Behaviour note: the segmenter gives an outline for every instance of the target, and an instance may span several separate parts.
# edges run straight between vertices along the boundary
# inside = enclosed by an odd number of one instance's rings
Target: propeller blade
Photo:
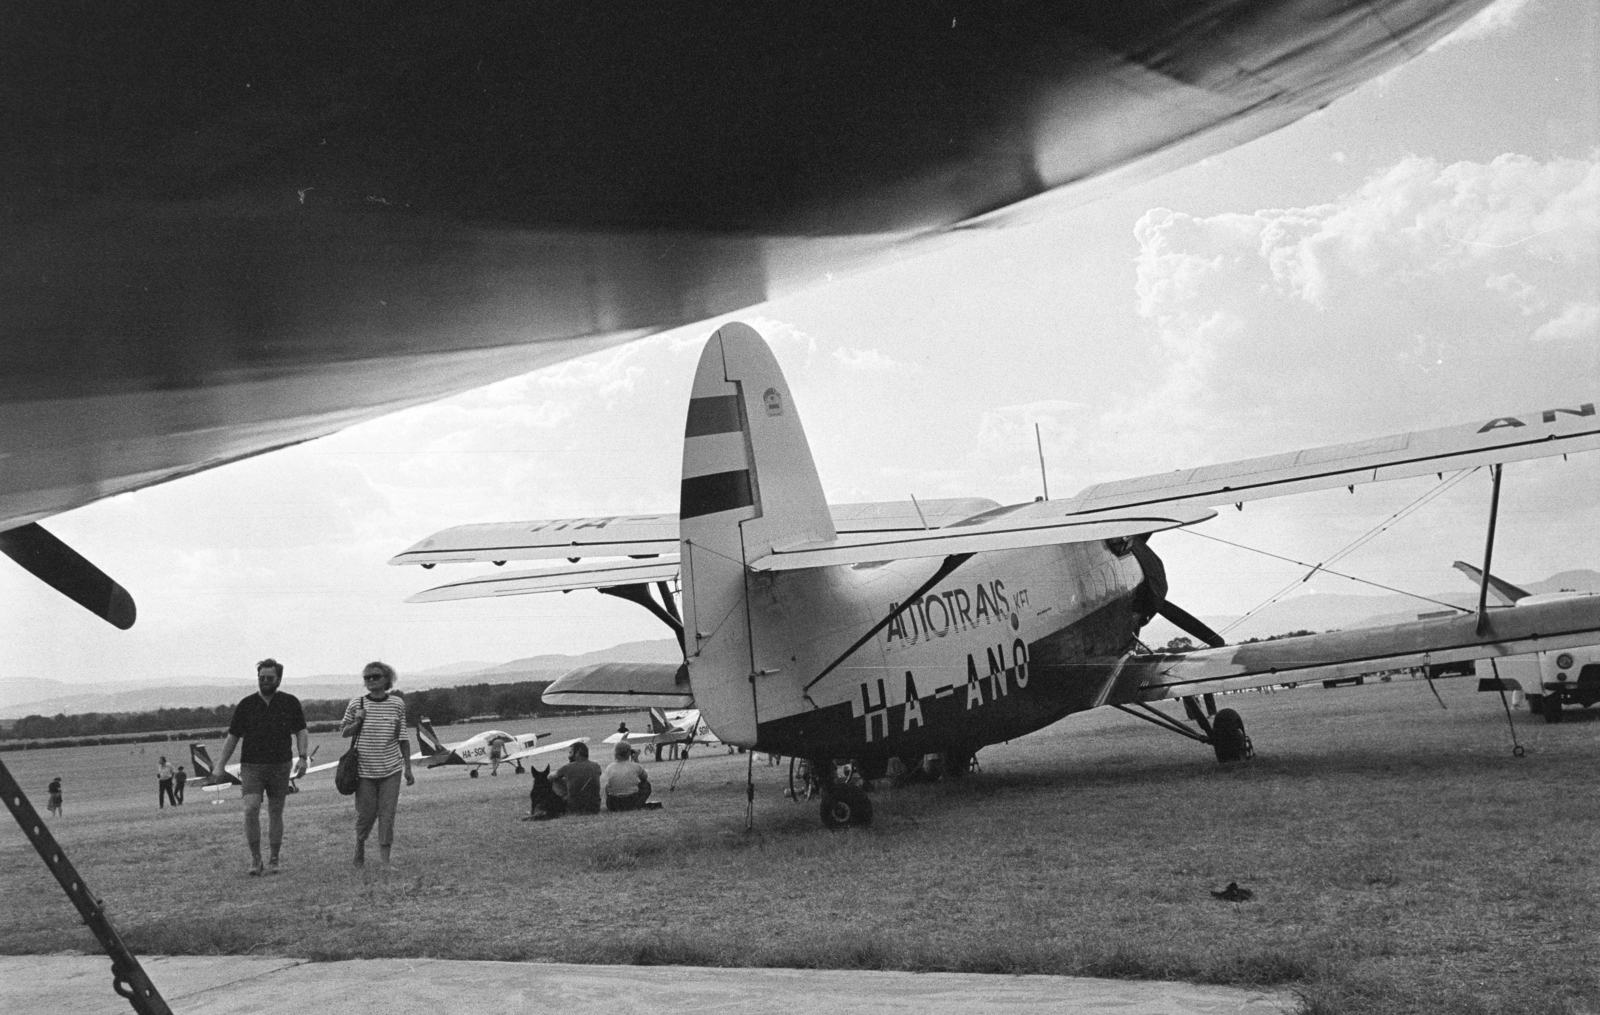
[[[40,580],[119,629],[130,629],[136,618],[136,606],[129,593],[98,568],[37,523],[30,524],[0,532],[0,550]]]
[[[1158,614],[1186,633],[1200,640],[1210,647],[1221,647],[1226,644],[1225,639],[1203,622],[1186,611],[1169,601],[1163,600],[1158,609]]]

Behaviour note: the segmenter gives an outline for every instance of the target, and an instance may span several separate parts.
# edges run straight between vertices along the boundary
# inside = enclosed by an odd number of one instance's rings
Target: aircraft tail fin
[[[419,719],[417,727],[418,747],[419,752],[427,758],[446,753],[442,743],[435,733],[428,718],[424,716]]]
[[[1530,594],[1525,590],[1490,574],[1488,581],[1489,589],[1497,599],[1506,605],[1515,605],[1520,599],[1527,598]],[[1452,567],[1460,571],[1475,583],[1482,583],[1483,573],[1481,569],[1462,561],[1455,561]]]
[[[681,561],[686,653],[696,702],[713,727],[731,744],[754,744],[756,716],[749,681],[752,647],[745,606],[747,563],[769,554],[773,547],[805,541],[833,541],[837,534],[790,389],[768,345],[754,329],[737,322],[720,327],[701,352],[686,420],[680,508]]]
[[[211,777],[216,768],[207,750],[202,744],[196,742],[190,744],[191,763],[194,769],[194,779],[198,782],[203,782]],[[225,771],[221,773],[222,784],[237,784],[240,780]]]
[[[658,707],[653,707],[648,710],[650,718],[650,733],[659,734],[669,732],[672,728],[666,717],[664,710]]]

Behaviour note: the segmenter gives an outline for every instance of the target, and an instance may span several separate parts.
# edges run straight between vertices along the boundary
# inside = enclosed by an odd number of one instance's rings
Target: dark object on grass
[[[529,767],[534,782],[530,794],[530,815],[524,820],[549,820],[565,815],[568,801],[554,790],[550,777],[551,767],[547,765],[543,771]]]
[[[1220,891],[1212,890],[1211,894],[1218,899],[1235,903],[1251,900],[1254,894],[1251,890],[1241,887],[1235,882],[1230,882],[1226,888]]]

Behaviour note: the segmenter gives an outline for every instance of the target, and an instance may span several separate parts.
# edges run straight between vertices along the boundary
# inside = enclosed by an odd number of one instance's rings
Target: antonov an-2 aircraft
[[[813,760],[827,774],[836,759],[855,759],[870,777],[891,759],[943,754],[949,771],[962,772],[976,749],[1039,729],[1070,713],[1105,705],[1120,707],[1211,745],[1222,762],[1248,757],[1252,747],[1236,710],[1214,711],[1213,692],[1292,680],[1334,677],[1392,667],[1502,655],[1590,642],[1600,627],[1600,596],[1450,618],[1232,647],[1167,598],[1165,567],[1148,544],[1150,534],[1211,519],[1209,506],[1600,448],[1600,419],[1591,403],[1093,486],[1070,499],[1000,506],[988,501],[828,506],[793,398],[768,346],[752,328],[735,322],[717,330],[699,360],[687,416],[679,513],[462,526],[430,536],[391,560],[398,564],[598,557],[627,558],[581,566],[478,577],[420,593],[412,601],[592,588],[643,604],[677,632],[686,654],[683,666],[634,664],[593,666],[564,675],[543,696],[550,703],[696,708],[726,743]],[[1141,652],[1138,631],[1158,614],[1213,646],[1178,657]],[[830,784],[822,795],[823,822],[833,825],[870,820],[869,800],[854,787]],[[1180,699],[1196,730],[1152,707],[1163,699]],[[681,614],[667,583],[681,579]]]
[[[131,627],[137,610],[128,592],[38,522],[91,502],[332,433],[356,422],[660,331],[738,310],[837,276],[1080,203],[1277,130],[1420,53],[1485,7],[1490,0],[989,0],[510,3],[471,8],[436,0],[397,5],[328,0],[303,7],[26,3],[9,8],[0,48],[7,144],[0,146],[0,201],[7,228],[0,249],[0,552],[110,623]]]

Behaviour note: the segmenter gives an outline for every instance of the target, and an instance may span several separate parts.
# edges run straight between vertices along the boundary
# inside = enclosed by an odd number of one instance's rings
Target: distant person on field
[[[165,756],[160,756],[158,764],[158,807],[163,810],[169,800],[176,806],[177,801],[174,795],[174,783],[175,773],[173,767],[169,765]]]
[[[590,760],[587,745],[581,742],[572,745],[569,751],[569,762],[556,771],[551,777],[552,787],[567,800],[569,814],[598,814],[601,808],[601,788],[602,770],[598,764]]]
[[[360,782],[356,791],[356,843],[353,861],[358,867],[365,863],[364,845],[375,823],[378,828],[378,841],[382,863],[390,866],[395,821],[402,771],[407,785],[414,785],[408,742],[405,736],[406,710],[403,698],[391,690],[398,676],[392,666],[376,661],[364,666],[362,679],[367,693],[349,701],[341,724],[340,735],[354,738],[359,761]]]
[[[301,704],[297,697],[278,690],[283,674],[283,666],[270,657],[257,664],[258,692],[242,700],[235,708],[220,759],[207,781],[208,785],[221,782],[232,753],[242,740],[240,776],[247,842],[253,857],[249,875],[278,874],[283,831],[283,809],[293,779],[304,775],[308,758],[308,734]],[[267,867],[263,867],[260,844],[260,812],[263,795],[268,806],[270,857]],[[291,765],[291,741],[298,760]]]
[[[47,811],[59,818],[62,814],[62,805],[63,801],[61,776],[57,776],[48,785]]]
[[[605,768],[601,779],[602,789],[608,810],[615,812],[641,809],[650,796],[651,790],[650,782],[643,766],[633,760],[633,751],[626,742],[618,742],[614,751],[615,760]]]
[[[178,765],[174,779],[174,795],[176,804],[181,805],[184,803],[184,793],[186,784],[188,777],[183,765]]]

